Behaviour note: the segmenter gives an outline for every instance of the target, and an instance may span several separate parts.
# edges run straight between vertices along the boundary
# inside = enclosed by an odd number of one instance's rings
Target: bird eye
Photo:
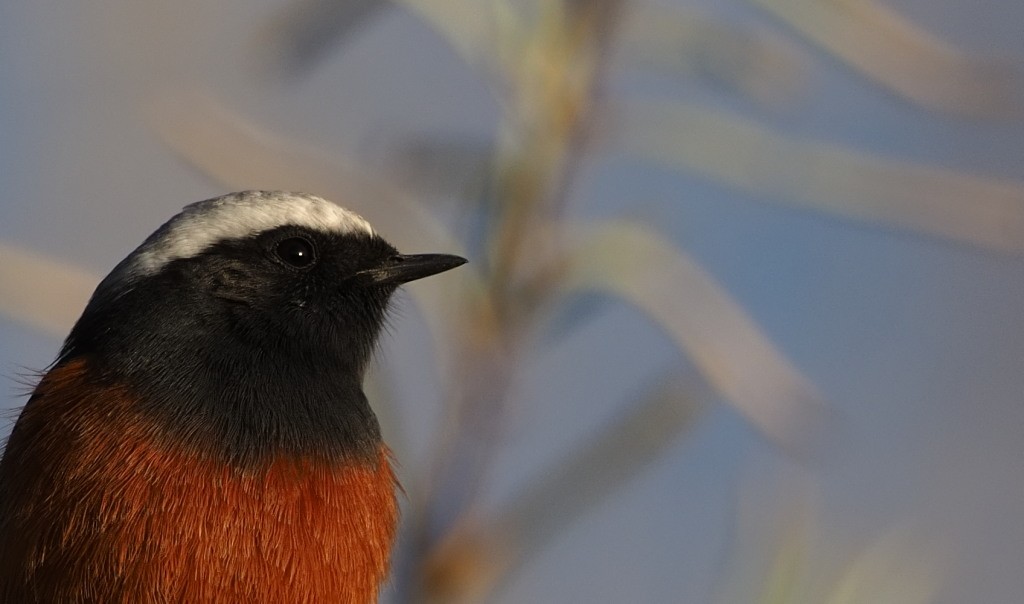
[[[312,243],[308,239],[300,237],[293,237],[282,240],[278,243],[275,249],[277,256],[283,261],[289,265],[298,268],[305,268],[313,264],[316,259],[315,249]]]

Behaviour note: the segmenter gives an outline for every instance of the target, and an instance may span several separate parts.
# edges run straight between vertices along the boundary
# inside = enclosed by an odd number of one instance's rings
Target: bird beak
[[[370,285],[398,285],[440,273],[457,267],[468,262],[465,258],[459,256],[443,254],[431,254],[403,255],[399,254],[390,257],[377,266],[357,272],[353,277],[361,284]]]

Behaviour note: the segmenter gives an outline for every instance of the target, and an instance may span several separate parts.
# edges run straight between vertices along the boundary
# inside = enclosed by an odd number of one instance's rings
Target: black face
[[[400,255],[383,239],[363,234],[336,235],[320,233],[293,227],[282,227],[262,234],[250,240],[220,244],[182,266],[190,286],[207,294],[209,303],[225,320],[229,329],[238,340],[262,348],[281,339],[292,340],[295,346],[308,345],[315,355],[331,354],[335,363],[361,375],[369,358],[383,321],[388,301],[395,288],[394,284],[376,286],[362,282],[358,274],[389,263]]]
[[[85,355],[103,380],[126,385],[140,401],[140,411],[158,420],[167,430],[168,442],[224,457],[241,466],[256,463],[272,454],[349,456],[375,454],[380,441],[379,426],[361,390],[362,376],[380,330],[395,282],[369,279],[365,276],[402,260],[385,240],[363,234],[337,235],[284,226],[249,239],[217,244],[198,256],[172,262],[124,290],[105,292],[102,284],[69,337],[58,363]]]

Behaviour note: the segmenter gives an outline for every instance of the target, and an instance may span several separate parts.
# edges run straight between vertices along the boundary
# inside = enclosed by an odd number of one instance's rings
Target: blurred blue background
[[[716,396],[693,426],[627,482],[571,519],[485,598],[495,602],[734,602],[799,601],[902,602],[912,592],[933,603],[1018,602],[1024,592],[1024,400],[1024,240],[1009,250],[791,205],[780,192],[736,185],[708,173],[640,160],[608,143],[582,158],[565,207],[580,220],[627,216],[653,225],[713,276],[820,393],[832,413],[815,451],[795,458],[764,438],[734,407]],[[3,3],[0,16],[0,240],[102,275],[183,205],[227,190],[169,146],[160,128],[190,114],[190,99],[206,95],[248,121],[331,156],[357,157],[378,175],[417,196],[419,184],[393,152],[406,136],[445,134],[464,141],[495,137],[502,108],[479,74],[411,9],[384,10],[299,67],[277,62],[277,25],[300,5],[279,0],[152,3],[105,1]],[[887,0],[885,6],[960,53],[1007,67],[1006,110],[992,116],[930,108],[901,96],[827,51],[758,3],[661,1],[661,5],[708,17],[727,27],[762,32],[796,57],[796,80],[765,96],[739,94],[723,82],[715,65],[679,76],[642,70],[615,71],[605,81],[608,96],[656,98],[703,107],[787,138],[999,181],[1010,189],[1011,219],[1024,213],[1023,4],[1009,1]],[[511,388],[516,400],[478,506],[498,510],[540,471],[620,414],[639,387],[667,370],[698,374],[667,335],[635,309],[612,305],[524,364]],[[407,418],[398,452],[403,480],[412,491],[427,472],[428,431],[442,422],[437,380],[428,371],[431,338],[412,299],[406,296],[379,355],[398,380],[391,388],[396,414]],[[11,312],[0,318],[0,407],[14,410],[26,400],[16,375],[46,367],[59,349],[59,331],[30,326]],[[444,190],[418,196],[445,224],[465,228],[461,207]],[[970,216],[977,200],[964,198],[960,212]],[[16,284],[27,295],[32,281]]]

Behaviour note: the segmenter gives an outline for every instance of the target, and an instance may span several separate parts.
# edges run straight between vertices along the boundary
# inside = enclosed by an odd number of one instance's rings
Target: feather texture
[[[167,445],[159,424],[143,412],[127,388],[98,380],[85,359],[77,358],[58,365],[43,378],[13,430],[0,469],[0,602],[374,602],[387,573],[398,518],[394,476],[386,447],[381,443],[378,456],[343,459],[280,456],[253,467],[232,467],[200,450]]]

